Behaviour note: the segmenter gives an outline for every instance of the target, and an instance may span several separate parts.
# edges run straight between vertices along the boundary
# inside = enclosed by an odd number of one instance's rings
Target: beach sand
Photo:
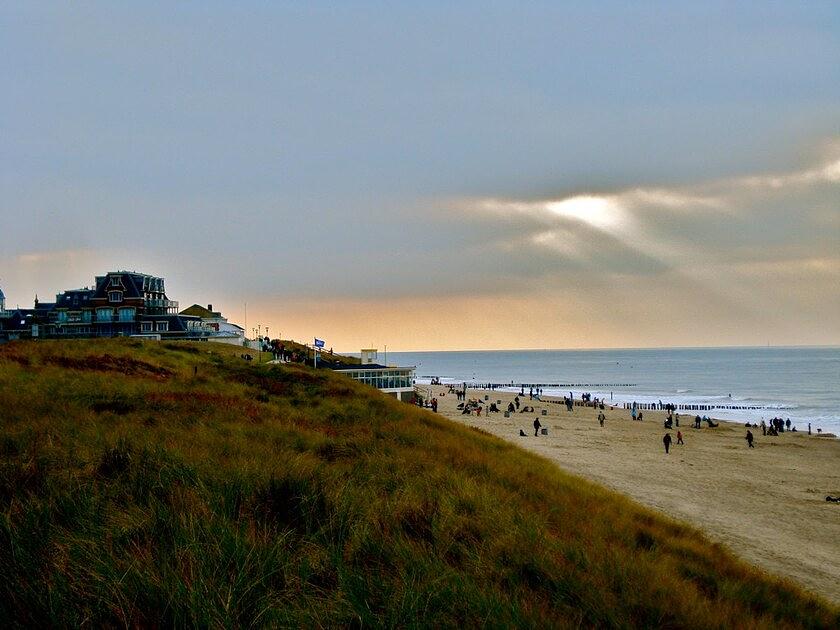
[[[773,573],[788,577],[836,604],[840,604],[840,504],[825,502],[826,495],[840,496],[840,440],[787,432],[777,437],[765,437],[755,428],[756,448],[748,449],[743,424],[721,422],[718,428],[693,429],[693,416],[679,415],[685,445],[674,445],[666,456],[662,442],[665,412],[644,411],[644,422],[632,421],[628,410],[606,408],[605,428],[598,426],[596,409],[576,406],[570,414],[563,405],[529,400],[526,392],[521,404],[535,406],[535,413],[491,414],[490,418],[462,415],[455,396],[443,386],[428,387],[439,400],[438,412],[453,420],[487,431],[556,462],[561,468],[632,497],[636,501],[703,530],[713,540],[724,544],[744,559]],[[502,411],[516,394],[469,389],[467,398],[502,400]],[[534,437],[533,421],[537,416],[550,435]],[[676,443],[676,429],[669,431]],[[519,437],[520,427],[528,437]]]

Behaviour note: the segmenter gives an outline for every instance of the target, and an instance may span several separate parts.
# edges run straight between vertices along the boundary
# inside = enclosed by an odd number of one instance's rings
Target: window
[[[114,275],[116,276],[111,276],[111,283],[110,283],[112,287],[117,287],[122,286],[121,277],[122,276],[118,276]]]
[[[135,309],[128,307],[124,307],[119,309],[119,322],[133,322],[135,315]]]
[[[122,302],[123,299],[122,292],[116,291],[112,291],[108,293],[109,297],[109,302],[116,303]]]
[[[109,322],[113,319],[113,314],[112,309],[108,308],[97,308],[97,322]]]
[[[159,332],[164,332],[168,331],[168,322],[156,322],[156,331]]]
[[[86,310],[82,312],[82,321],[85,322],[91,322],[92,318],[92,311],[88,310]]]
[[[141,327],[141,331],[144,332],[152,332],[153,328],[153,326],[152,322],[142,322]]]
[[[58,316],[58,321],[62,323],[68,321],[68,316],[67,312],[62,310],[63,311],[59,311]]]

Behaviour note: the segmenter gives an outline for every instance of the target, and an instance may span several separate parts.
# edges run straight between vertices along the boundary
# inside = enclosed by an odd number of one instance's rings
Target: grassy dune
[[[389,399],[340,375],[298,367],[249,365],[236,357],[241,350],[208,344],[162,344],[122,341],[13,343],[0,347],[0,624],[7,625],[454,626],[838,627],[840,613],[792,585],[744,564],[688,526],[668,520],[497,439]]]

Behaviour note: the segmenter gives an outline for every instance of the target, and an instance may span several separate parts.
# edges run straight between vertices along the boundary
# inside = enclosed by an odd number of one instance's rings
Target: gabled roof
[[[193,305],[185,309],[180,312],[181,315],[187,315],[210,319],[211,318],[222,318],[221,312],[217,312],[211,311],[205,307],[198,304],[193,304]]]

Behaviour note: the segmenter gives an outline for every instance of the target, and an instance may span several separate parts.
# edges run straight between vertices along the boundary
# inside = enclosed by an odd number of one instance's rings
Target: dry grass
[[[548,462],[490,436],[394,401],[337,374],[300,367],[249,365],[237,358],[240,349],[206,345],[177,345],[123,341],[15,343],[0,347],[0,590],[0,620],[5,625],[399,626],[838,627],[840,613],[792,585],[744,564],[694,530],[651,513],[620,496],[562,472]]]

